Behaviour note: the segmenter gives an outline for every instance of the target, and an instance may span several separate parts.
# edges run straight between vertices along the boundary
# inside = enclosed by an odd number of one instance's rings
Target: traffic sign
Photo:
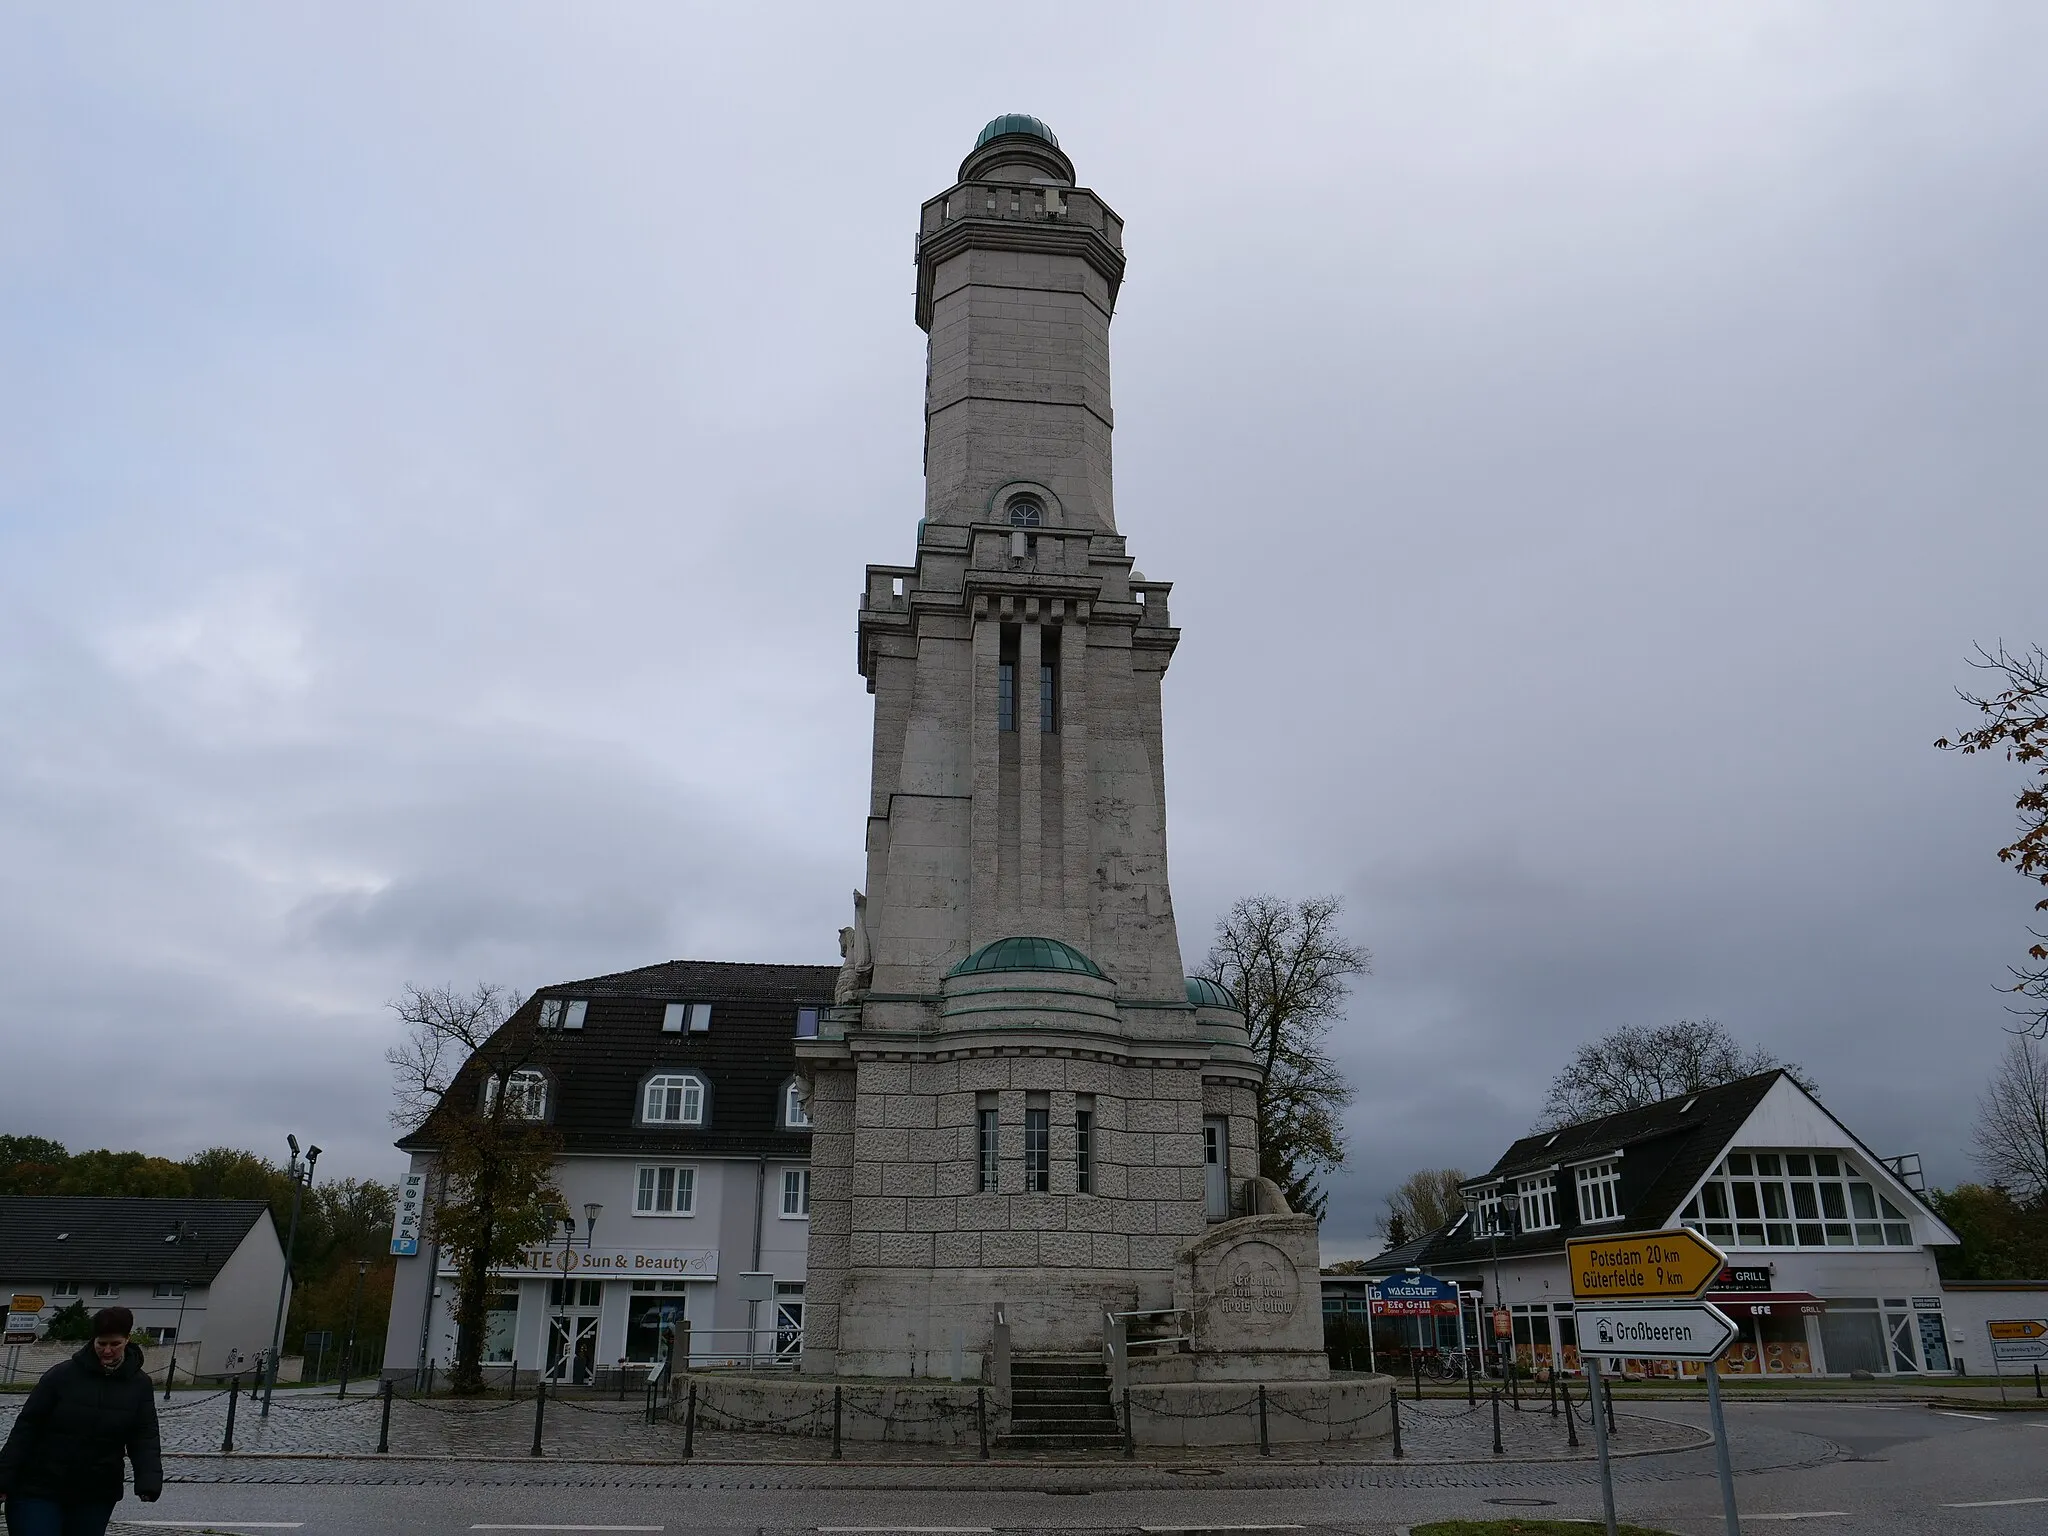
[[[2048,1320],[2038,1319],[1989,1320],[1986,1325],[1994,1361],[2027,1363],[2048,1360]]]
[[[1717,1247],[1689,1229],[1681,1228],[1650,1233],[1592,1239],[1572,1239],[1566,1244],[1575,1300],[1632,1301],[1691,1299],[1701,1296],[1722,1272],[1727,1256]]]
[[[15,1293],[12,1298],[9,1310],[14,1313],[38,1313],[48,1304],[42,1295]]]
[[[1732,1321],[1716,1307],[1704,1301],[1642,1304],[1626,1303],[1576,1307],[1575,1311],[1580,1352],[1617,1357],[1703,1361],[1716,1360],[1740,1332]]]

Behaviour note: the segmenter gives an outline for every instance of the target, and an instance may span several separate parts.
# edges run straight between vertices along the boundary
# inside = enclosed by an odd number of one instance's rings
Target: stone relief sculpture
[[[847,1004],[858,1000],[867,990],[872,978],[874,963],[866,925],[867,898],[863,892],[854,890],[854,925],[840,929],[839,939],[842,966],[835,984],[834,1004]]]

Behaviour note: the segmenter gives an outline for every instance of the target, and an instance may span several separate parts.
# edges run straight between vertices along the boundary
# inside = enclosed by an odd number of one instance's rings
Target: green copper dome
[[[949,971],[950,976],[1010,971],[1068,972],[1108,980],[1095,963],[1078,950],[1058,940],[1041,937],[1019,936],[997,940],[973,952]]]
[[[1196,1007],[1215,1007],[1237,1012],[1242,1011],[1237,1001],[1227,989],[1212,980],[1197,976],[1185,977],[1187,1000]]]
[[[1041,120],[1028,114],[1009,113],[993,118],[981,131],[974,146],[978,149],[998,137],[1010,134],[1024,134],[1037,137],[1058,148],[1058,140],[1050,128]]]

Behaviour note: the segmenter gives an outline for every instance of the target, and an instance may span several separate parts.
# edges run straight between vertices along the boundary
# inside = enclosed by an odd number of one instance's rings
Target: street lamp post
[[[170,1362],[166,1370],[164,1388],[164,1401],[169,1402],[176,1368],[176,1351],[183,1339],[183,1323],[188,1299],[189,1283],[182,1280],[174,1282],[178,1284],[180,1305],[177,1322],[173,1331]],[[176,1245],[197,1238],[199,1234],[196,1225],[190,1222],[179,1222],[174,1224],[172,1231],[164,1240],[167,1244]],[[202,1255],[202,1259],[211,1259],[209,1252]]]
[[[287,1135],[291,1156],[287,1171],[292,1187],[292,1202],[283,1274],[281,1278],[264,1397],[259,1417],[267,1418],[279,1370],[283,1330],[291,1279],[291,1267],[302,1193],[313,1180],[313,1169],[321,1150],[318,1146],[309,1146],[302,1163],[296,1135]]]
[[[341,1377],[337,1397],[345,1399],[356,1343],[360,1298],[364,1280],[372,1262],[367,1258],[359,1258],[356,1262],[356,1279],[352,1292],[348,1333],[341,1366]]]

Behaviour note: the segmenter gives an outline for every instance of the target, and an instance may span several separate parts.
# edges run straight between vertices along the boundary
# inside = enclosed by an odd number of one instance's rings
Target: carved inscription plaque
[[[1281,1331],[1292,1319],[1300,1302],[1300,1283],[1294,1263],[1279,1248],[1262,1240],[1250,1239],[1234,1244],[1217,1256],[1209,1273],[1209,1295],[1204,1299],[1211,1329],[1218,1333],[1257,1337]]]

